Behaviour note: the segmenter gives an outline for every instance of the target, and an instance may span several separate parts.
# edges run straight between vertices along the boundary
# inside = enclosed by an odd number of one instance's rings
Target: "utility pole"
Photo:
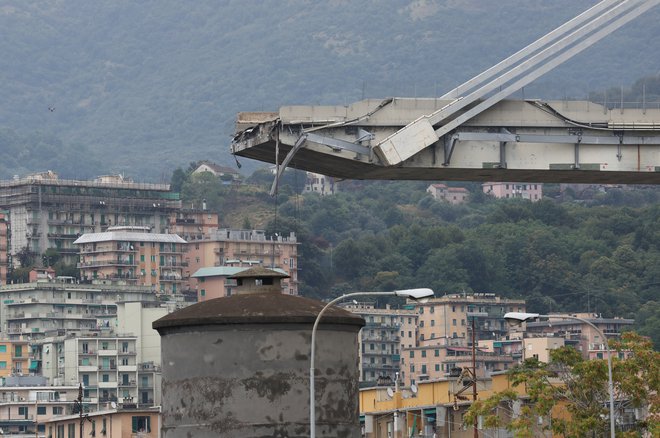
[[[475,403],[477,399],[477,387],[476,364],[476,342],[475,323],[476,317],[473,316],[471,321],[472,335],[472,375],[473,373],[472,387],[473,403]],[[474,438],[478,438],[478,417],[475,415],[473,424]]]
[[[467,316],[471,321],[471,326],[472,334],[471,332],[472,352],[472,392],[473,404],[476,402],[478,394],[477,393],[477,386],[476,363],[476,344],[477,340],[476,333],[476,319],[479,317],[487,317],[489,313],[483,312],[472,312],[468,311]],[[473,424],[473,438],[479,438],[478,427],[478,418],[479,417],[475,416]]]

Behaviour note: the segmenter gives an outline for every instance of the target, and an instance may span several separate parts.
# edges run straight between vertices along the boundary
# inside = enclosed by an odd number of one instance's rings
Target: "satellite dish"
[[[117,406],[116,402],[112,401],[111,404],[112,409],[116,409],[117,407]]]
[[[417,386],[415,384],[411,384],[411,385],[410,389],[413,394],[417,394],[418,390]]]
[[[387,390],[387,394],[390,398],[393,397],[394,393],[394,392],[391,387],[388,387]]]

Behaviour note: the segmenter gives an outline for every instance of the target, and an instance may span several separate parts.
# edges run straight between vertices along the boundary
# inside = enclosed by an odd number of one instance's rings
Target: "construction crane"
[[[347,179],[378,179],[575,182],[660,184],[660,108],[650,109],[643,103],[639,109],[611,109],[603,105],[582,101],[504,100],[509,96],[657,5],[660,0],[604,0],[496,65],[438,98],[390,98],[382,100],[365,100],[345,106],[286,106],[274,113],[238,113],[236,133],[231,145],[231,153],[279,165],[272,192],[276,190],[277,181],[287,166]]]

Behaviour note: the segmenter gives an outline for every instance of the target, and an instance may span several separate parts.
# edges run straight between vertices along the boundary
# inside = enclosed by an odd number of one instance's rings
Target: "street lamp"
[[[556,318],[580,321],[590,326],[604,339],[604,343],[607,353],[608,377],[609,408],[610,414],[610,434],[611,438],[615,438],[614,398],[612,393],[614,392],[612,374],[612,355],[606,338],[603,332],[591,322],[585,319],[573,316],[565,315],[545,315],[532,313],[516,312],[509,312],[504,315],[504,318],[507,322],[519,324],[526,321],[536,320],[542,317],[551,318]]]
[[[345,294],[332,300],[324,306],[317,316],[313,326],[311,340],[310,367],[310,379],[309,383],[310,393],[310,438],[316,438],[315,402],[315,344],[317,328],[322,317],[326,310],[338,302],[351,297],[360,296],[381,296],[385,295],[392,296],[397,296],[422,301],[431,297],[435,294],[431,289],[425,288],[412,289],[384,292],[358,292]]]

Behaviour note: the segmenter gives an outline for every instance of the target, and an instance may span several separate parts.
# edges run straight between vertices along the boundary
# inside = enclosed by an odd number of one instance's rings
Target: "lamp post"
[[[615,438],[614,398],[613,394],[614,392],[612,374],[612,355],[606,338],[603,332],[591,322],[585,319],[573,316],[565,315],[544,315],[532,313],[516,312],[509,312],[504,315],[504,319],[510,322],[516,323],[520,323],[531,320],[536,320],[542,317],[553,318],[557,318],[571,320],[576,320],[584,323],[590,326],[604,339],[604,343],[607,353],[608,377],[609,409],[610,413],[610,437]]]
[[[386,295],[391,296],[396,296],[420,300],[426,299],[432,297],[434,293],[431,289],[424,288],[413,289],[383,292],[358,292],[345,294],[332,300],[324,306],[317,316],[313,326],[311,340],[309,389],[310,393],[310,438],[316,438],[315,400],[315,344],[317,328],[322,317],[326,310],[336,303],[348,298],[358,296],[382,296]]]

